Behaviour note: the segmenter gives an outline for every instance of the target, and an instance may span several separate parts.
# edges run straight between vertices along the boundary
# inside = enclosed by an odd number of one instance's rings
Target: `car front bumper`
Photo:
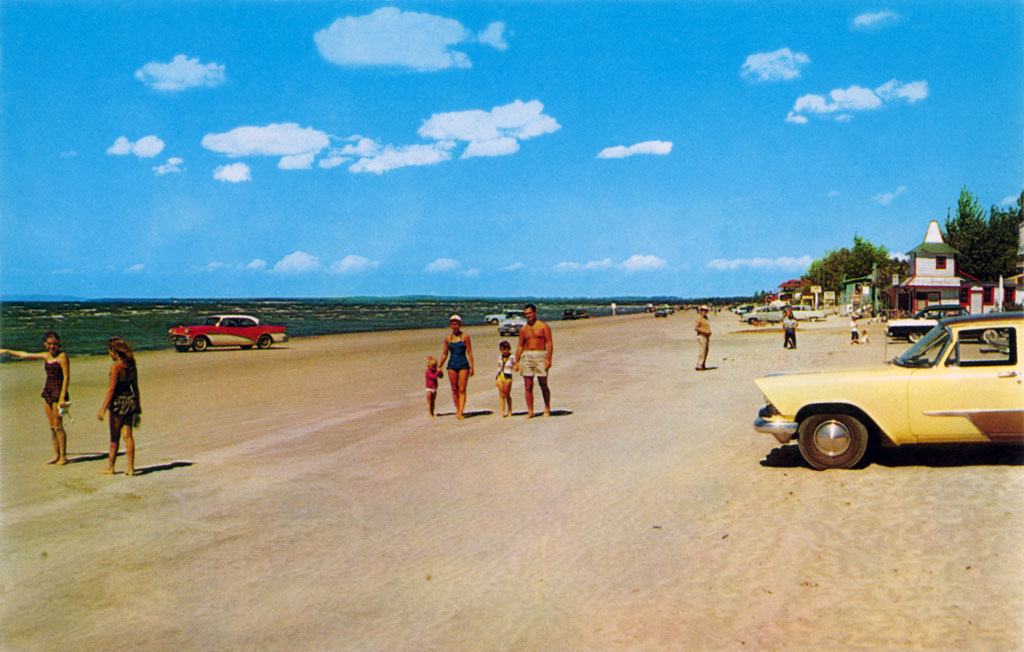
[[[773,415],[770,407],[766,405],[762,407],[758,414],[758,418],[754,420],[754,428],[756,432],[770,434],[774,436],[780,443],[785,444],[789,442],[796,433],[799,424],[788,419],[783,418],[778,415]]]

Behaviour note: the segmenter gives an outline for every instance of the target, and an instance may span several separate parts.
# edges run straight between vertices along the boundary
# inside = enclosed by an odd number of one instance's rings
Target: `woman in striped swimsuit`
[[[24,359],[43,359],[46,376],[46,381],[41,395],[44,400],[44,406],[50,430],[50,434],[55,456],[45,463],[60,465],[67,464],[66,451],[66,432],[63,425],[63,410],[70,401],[68,391],[70,376],[69,358],[61,349],[60,337],[56,332],[50,331],[44,337],[45,352],[39,353],[0,349],[0,353],[6,353]]]

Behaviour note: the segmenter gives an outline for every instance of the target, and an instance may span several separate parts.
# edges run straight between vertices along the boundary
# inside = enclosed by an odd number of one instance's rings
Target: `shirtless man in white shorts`
[[[520,331],[515,366],[521,373],[524,379],[527,418],[533,418],[533,386],[535,376],[540,386],[545,405],[544,416],[550,416],[550,393],[547,376],[552,363],[553,343],[551,330],[547,323],[536,318],[536,305],[528,304],[523,308],[527,323]]]

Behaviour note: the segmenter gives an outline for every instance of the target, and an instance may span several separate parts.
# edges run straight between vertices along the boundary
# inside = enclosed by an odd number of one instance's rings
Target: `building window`
[[[959,295],[959,303],[963,306],[968,307],[970,304],[970,288],[960,288]]]
[[[993,304],[994,298],[994,287],[984,287],[983,290],[983,305],[989,305]]]
[[[947,258],[944,256],[936,256],[936,269],[942,270],[946,269]]]

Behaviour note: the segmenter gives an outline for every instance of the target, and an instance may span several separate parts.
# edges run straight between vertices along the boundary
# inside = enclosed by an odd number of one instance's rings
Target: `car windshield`
[[[950,331],[941,325],[934,328],[902,355],[894,360],[895,364],[902,367],[931,367],[935,365],[950,341]]]

